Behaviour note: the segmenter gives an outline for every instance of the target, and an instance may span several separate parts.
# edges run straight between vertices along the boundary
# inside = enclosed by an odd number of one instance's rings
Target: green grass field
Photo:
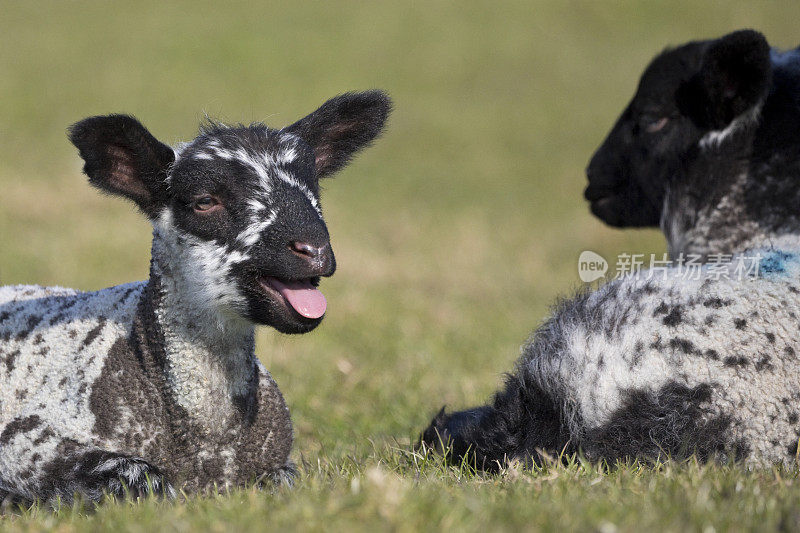
[[[591,217],[581,197],[587,160],[634,91],[641,69],[666,44],[716,36],[741,27],[761,28],[775,47],[800,44],[800,4],[787,2],[439,2],[152,3],[0,2],[0,283],[38,283],[94,289],[147,277],[150,227],[130,206],[92,191],[80,173],[80,161],[63,133],[69,124],[91,114],[125,112],[137,115],[162,141],[191,139],[204,114],[230,122],[263,120],[277,127],[291,122],[335,94],[354,89],[383,88],[394,97],[396,109],[384,138],[326,186],[323,202],[339,266],[336,276],[322,284],[330,305],[325,323],[312,334],[292,338],[262,329],[258,339],[259,355],[277,380],[291,408],[296,434],[294,457],[302,472],[294,490],[242,491],[172,503],[149,501],[106,505],[93,514],[67,508],[54,513],[41,509],[0,517],[0,529],[75,531],[326,529],[593,530],[603,531],[800,529],[800,480],[796,471],[743,472],[740,468],[671,463],[655,469],[629,465],[609,469],[583,464],[532,471],[512,468],[497,477],[478,475],[411,453],[411,443],[442,403],[454,408],[486,401],[516,357],[521,343],[544,317],[553,298],[577,287],[576,257],[587,248],[613,259],[620,252],[664,252],[664,242],[657,230],[615,232]]]

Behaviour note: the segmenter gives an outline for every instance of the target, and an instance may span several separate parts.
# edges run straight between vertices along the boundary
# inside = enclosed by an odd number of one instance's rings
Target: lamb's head
[[[591,212],[610,225],[618,227],[656,226],[660,223],[667,193],[679,185],[681,194],[705,198],[714,185],[699,169],[713,167],[720,160],[719,149],[728,150],[724,160],[733,162],[739,160],[736,150],[746,150],[746,137],[754,135],[759,109],[767,93],[771,78],[770,48],[762,34],[751,30],[741,30],[715,40],[692,42],[667,50],[655,58],[641,76],[637,92],[591,160],[587,172],[589,183],[584,195],[591,203]],[[693,182],[675,184],[681,180]]]
[[[91,183],[104,191],[130,198],[154,225],[153,267],[158,275],[169,280],[182,303],[189,309],[209,311],[222,317],[269,325],[287,334],[310,331],[322,321],[327,301],[317,288],[320,278],[334,274],[335,260],[320,205],[318,180],[337,172],[356,153],[380,134],[391,108],[390,99],[379,91],[346,94],[332,99],[300,121],[277,131],[262,124],[233,127],[214,124],[203,126],[198,137],[174,150],[156,139],[131,116],[115,115],[88,118],[70,127],[70,139],[78,147]]]

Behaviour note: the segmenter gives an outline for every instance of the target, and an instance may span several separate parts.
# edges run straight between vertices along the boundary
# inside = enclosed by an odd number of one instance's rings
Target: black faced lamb
[[[653,60],[642,75],[635,95],[591,160],[587,170],[589,184],[585,192],[593,213],[610,225],[620,227],[662,226],[673,258],[682,254],[730,254],[770,242],[792,246],[800,244],[800,67],[800,48],[786,52],[771,49],[761,33],[744,29],[715,40],[697,41],[664,51]]]
[[[265,324],[285,333],[306,333],[321,324],[327,301],[317,287],[321,278],[334,274],[335,262],[320,205],[318,180],[332,175],[380,134],[390,110],[390,101],[382,92],[374,91],[336,96],[306,117],[278,131],[261,124],[231,127],[213,123],[203,126],[197,139],[173,149],[155,139],[134,117],[119,115],[90,117],[70,127],[69,136],[81,154],[90,183],[105,192],[130,198],[153,223],[150,280],[89,292],[34,286],[12,286],[0,288],[0,496],[23,501],[70,502],[75,494],[96,501],[105,493],[114,495],[156,493],[171,495],[178,489],[200,491],[291,477],[292,428],[289,413],[279,388],[254,353],[254,325]]]
[[[450,414],[442,410],[423,433],[422,441],[436,449],[449,442],[454,460],[468,458],[481,468],[494,469],[511,459],[528,461],[580,450],[593,460],[680,458],[693,454],[702,460],[737,460],[753,466],[796,462],[800,437],[800,140],[800,51],[773,52],[758,32],[740,31],[713,41],[693,42],[659,55],[646,70],[634,98],[590,163],[586,196],[597,216],[614,226],[662,226],[674,259],[684,255],[736,254],[730,262],[691,266],[681,263],[665,270],[639,272],[560,302],[525,346],[514,370],[489,405]]]

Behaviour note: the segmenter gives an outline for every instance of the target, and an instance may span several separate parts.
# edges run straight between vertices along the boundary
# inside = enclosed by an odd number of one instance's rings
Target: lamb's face
[[[702,136],[701,130],[686,116],[680,113],[675,97],[678,87],[698,71],[701,55],[701,45],[690,44],[676,50],[669,51],[656,58],[642,75],[637,92],[591,160],[587,169],[588,185],[584,195],[591,203],[591,212],[610,225],[619,227],[630,226],[653,226],[658,225],[667,184]]]
[[[319,324],[326,310],[325,298],[316,287],[321,277],[332,275],[336,265],[320,207],[318,180],[336,172],[380,133],[390,110],[390,99],[378,91],[350,93],[331,99],[310,115],[278,131],[262,125],[229,128],[214,125],[204,129],[198,138],[174,151],[154,138],[140,123],[130,116],[114,115],[88,118],[72,126],[69,139],[79,148],[90,182],[104,190],[132,199],[154,224],[154,263],[174,281],[174,296],[186,306],[234,314],[256,323],[270,325],[285,333],[307,332]]]
[[[173,244],[169,252],[177,257],[163,258],[188,275],[201,299],[223,309],[229,309],[256,323],[270,325],[285,333],[310,331],[322,321],[327,302],[317,286],[321,277],[333,275],[335,260],[320,207],[314,152],[298,135],[258,126],[230,128],[213,125],[192,143],[182,146],[168,177],[170,199],[155,223],[157,233]]]
[[[747,118],[754,116],[764,96],[770,77],[769,47],[761,34],[751,31],[739,31],[714,41],[692,42],[665,52],[655,58],[642,75],[636,94],[591,160],[587,169],[588,185],[584,195],[591,204],[591,212],[608,224],[616,227],[637,226],[657,226],[661,218],[666,193],[674,182],[687,175],[694,179],[703,179],[690,172],[693,167],[698,168],[711,160],[706,148],[723,140],[746,122]],[[701,182],[682,188],[682,194],[691,194],[692,190],[702,191],[706,186]]]

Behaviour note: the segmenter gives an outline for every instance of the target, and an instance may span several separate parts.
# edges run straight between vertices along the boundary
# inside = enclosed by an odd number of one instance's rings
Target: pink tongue
[[[299,314],[307,318],[315,319],[319,318],[325,313],[327,304],[324,295],[318,290],[308,281],[298,282],[281,282],[274,278],[270,278],[270,282]]]

